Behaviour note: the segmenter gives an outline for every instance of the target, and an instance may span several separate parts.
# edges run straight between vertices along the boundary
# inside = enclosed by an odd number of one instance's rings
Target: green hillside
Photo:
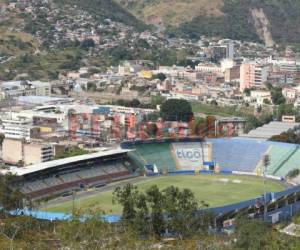
[[[191,0],[187,1],[179,0],[116,0],[143,21],[158,24],[162,24],[167,27],[170,33],[185,36],[192,38],[197,38],[202,35],[226,37],[236,39],[254,41],[264,41],[271,45],[273,40],[278,43],[296,43],[300,42],[300,26],[298,25],[300,21],[300,0]],[[265,34],[265,29],[268,34]]]
[[[135,15],[139,18],[147,23],[154,23],[161,22],[166,25],[170,24],[176,26],[182,23],[187,21],[191,21],[195,17],[201,15],[207,15],[218,16],[222,14],[220,10],[222,6],[222,0],[190,0],[186,1],[180,0],[115,0],[118,2],[123,6],[124,6]]]
[[[110,56],[110,49],[103,49],[99,54],[99,49],[94,53],[87,53],[90,45],[85,44],[83,40],[79,41],[82,33],[82,37],[94,30],[101,40],[103,39],[102,43],[113,41],[120,46],[122,41],[118,37],[124,26],[124,30],[130,29],[140,31],[144,30],[147,26],[118,4],[112,0],[67,0],[33,1],[24,2],[25,6],[17,4],[13,9],[7,8],[6,0],[0,0],[1,19],[0,26],[0,80],[8,80],[24,78],[31,80],[40,79],[57,79],[59,74],[64,73],[69,70],[76,70],[80,67],[88,64],[90,60],[96,60],[99,67],[104,67],[111,64],[117,56]],[[110,22],[106,18],[116,23],[110,26]],[[27,12],[25,8],[32,10]],[[96,46],[92,43],[91,47]]]
[[[257,17],[254,17],[252,11],[255,10],[262,10],[269,23],[266,27],[270,32],[276,42],[281,42],[296,43],[300,42],[300,29],[299,25],[300,17],[300,2],[296,0],[292,0],[288,1],[284,0],[224,0],[224,4],[221,10],[225,15],[211,17],[203,16],[195,17],[192,21],[181,24],[179,31],[188,36],[211,35],[217,35],[230,38],[256,41],[263,40],[261,36],[259,36],[255,22]]]
[[[92,15],[96,16],[100,19],[112,19],[110,20],[121,22],[127,25],[136,27],[137,29],[141,30],[146,27],[144,23],[136,18],[136,17],[129,12],[120,5],[113,0],[54,0],[55,3],[61,5],[59,6],[65,7],[68,5],[76,5],[82,9],[82,10],[86,11]]]

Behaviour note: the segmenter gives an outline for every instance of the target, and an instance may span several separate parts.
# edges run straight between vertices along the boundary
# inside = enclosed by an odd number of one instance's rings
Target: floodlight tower
[[[267,205],[266,188],[266,177],[267,167],[269,166],[270,162],[270,158],[268,154],[267,154],[263,156],[263,180],[264,196],[264,221],[266,221],[267,217]]]

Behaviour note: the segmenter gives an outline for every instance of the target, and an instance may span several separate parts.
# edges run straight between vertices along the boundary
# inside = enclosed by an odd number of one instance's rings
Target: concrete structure
[[[283,88],[282,91],[282,93],[288,104],[289,103],[294,103],[297,97],[297,90],[293,88]]]
[[[234,59],[234,41],[229,39],[224,39],[219,41],[219,44],[226,47],[226,58],[229,59]]]
[[[221,118],[217,120],[215,125],[216,127],[216,132],[219,137],[219,135],[224,136],[234,136],[243,134],[245,131],[246,119],[238,117],[224,117],[226,118]]]
[[[234,67],[226,69],[224,74],[225,82],[229,82],[236,81],[238,82],[240,78],[240,66],[234,66]]]
[[[10,82],[3,82],[0,86],[1,90],[4,92],[6,97],[9,98],[17,97],[22,96],[32,96],[30,95],[37,96],[50,96],[51,94],[51,85],[49,82],[31,81],[33,82],[27,81],[12,81]]]
[[[251,105],[258,105],[260,106],[267,103],[272,103],[272,96],[270,91],[260,90],[253,90],[252,92],[251,90],[250,96],[247,96],[243,99]]]
[[[22,164],[23,160],[23,141],[21,140],[13,139],[9,139],[5,138],[2,145],[2,158],[5,163],[12,164]]]
[[[18,103],[22,105],[52,105],[67,104],[71,104],[74,100],[71,98],[58,97],[42,96],[30,95],[26,95],[28,96],[19,96],[18,99]]]
[[[173,91],[172,90],[171,95],[168,99],[183,99],[189,101],[199,101],[201,96],[202,95],[191,93],[193,92],[183,92],[177,91]]]
[[[50,145],[43,144],[39,143],[32,143],[28,144],[24,144],[24,165],[29,166],[27,165],[37,164],[43,162],[51,161],[54,155],[53,151],[53,147]]]
[[[223,71],[221,67],[211,63],[207,63],[205,64],[197,64],[199,65],[195,66],[195,70],[200,72],[204,72],[213,73],[219,76],[223,76]]]
[[[53,147],[51,145],[39,142],[26,143],[24,140],[10,139],[4,138],[2,149],[3,147],[2,157],[4,162],[9,164],[25,166],[29,165],[36,164],[48,161],[52,159],[54,155],[53,151]]]
[[[63,159],[54,160],[46,162],[42,162],[38,164],[35,164],[31,166],[27,166],[22,168],[17,168],[11,167],[10,170],[1,170],[0,173],[4,174],[8,172],[10,172],[19,176],[27,175],[36,173],[40,171],[46,171],[53,168],[63,167],[63,166],[71,164],[74,164],[74,168],[76,167],[76,163],[88,162],[89,161],[95,160],[99,158],[117,155],[118,154],[128,154],[126,153],[133,151],[128,149],[124,149],[116,148],[118,149],[113,149],[106,151],[102,151],[94,153],[82,155],[78,156],[70,157]]]
[[[262,65],[260,65],[254,62],[246,62],[248,63],[243,63],[240,68],[240,91],[242,92],[247,88],[251,88],[256,87],[260,88],[267,81],[268,75],[268,66]]]
[[[294,116],[282,116],[282,122],[289,123],[295,123],[296,121],[296,117]]]
[[[275,59],[271,57],[268,59],[268,63],[272,64],[272,65],[277,67],[279,71],[283,72],[294,73],[299,73],[300,71],[300,61],[295,59],[283,58],[281,58]]]
[[[30,120],[26,119],[8,119],[6,120],[2,120],[2,131],[5,136],[5,138],[18,139],[23,139],[29,141],[31,136],[31,132],[32,124]]]
[[[282,122],[270,122],[270,123],[256,129],[250,131],[248,134],[242,135],[244,137],[259,139],[266,140],[271,138],[272,136],[279,135],[282,133],[294,128],[300,125],[300,123]]]

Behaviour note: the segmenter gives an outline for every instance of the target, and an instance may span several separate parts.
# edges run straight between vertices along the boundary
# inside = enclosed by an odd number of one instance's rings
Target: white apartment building
[[[22,96],[50,96],[51,94],[51,85],[49,82],[31,81],[33,82],[27,81],[11,81],[9,82],[4,82],[0,84],[0,88],[4,94],[6,98],[12,98]]]
[[[31,140],[30,139],[32,125],[31,127],[31,123],[32,124],[30,120],[26,119],[14,119],[16,120],[10,119],[2,120],[2,131],[5,136],[5,138],[16,139],[24,139],[27,141]]]
[[[246,102],[247,102],[251,105],[260,106],[266,103],[264,102],[267,101],[270,103],[272,102],[271,93],[270,91],[258,90],[254,90],[253,92],[252,90],[250,96],[247,96],[244,98]]]
[[[191,93],[183,92],[173,91],[172,90],[170,98],[169,96],[168,99],[183,99],[189,101],[199,101],[200,99],[200,95]]]
[[[271,57],[268,59],[268,63],[272,64],[273,66],[277,66],[280,70],[281,71],[285,72],[294,73],[300,72],[300,61],[294,59],[282,58],[274,59]]]
[[[213,73],[219,76],[223,76],[223,71],[221,67],[214,64],[209,64],[205,63],[207,64],[197,64],[199,65],[195,66],[195,70],[200,72]]]
[[[297,95],[297,90],[293,88],[283,88],[282,91],[282,93],[288,104],[289,103],[294,103],[295,99],[296,101]]]

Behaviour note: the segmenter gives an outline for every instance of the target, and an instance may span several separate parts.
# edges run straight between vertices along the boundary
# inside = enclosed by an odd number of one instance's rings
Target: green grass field
[[[257,197],[263,194],[263,180],[257,177],[241,176],[204,175],[180,175],[176,176],[167,176],[155,178],[148,178],[136,184],[139,190],[143,191],[153,185],[157,185],[161,190],[172,185],[176,186],[179,188],[188,188],[192,190],[199,201],[203,200],[211,206],[209,207],[215,207],[238,202]],[[108,214],[117,214],[121,212],[121,206],[112,203],[112,191],[108,191],[106,192],[102,192],[95,195],[84,198],[78,199],[75,202],[76,209],[91,207],[99,207]],[[72,200],[52,207],[48,207],[43,210],[54,212],[71,212],[73,205]],[[278,182],[267,180],[266,185],[266,190],[270,192],[281,191],[285,187]]]

